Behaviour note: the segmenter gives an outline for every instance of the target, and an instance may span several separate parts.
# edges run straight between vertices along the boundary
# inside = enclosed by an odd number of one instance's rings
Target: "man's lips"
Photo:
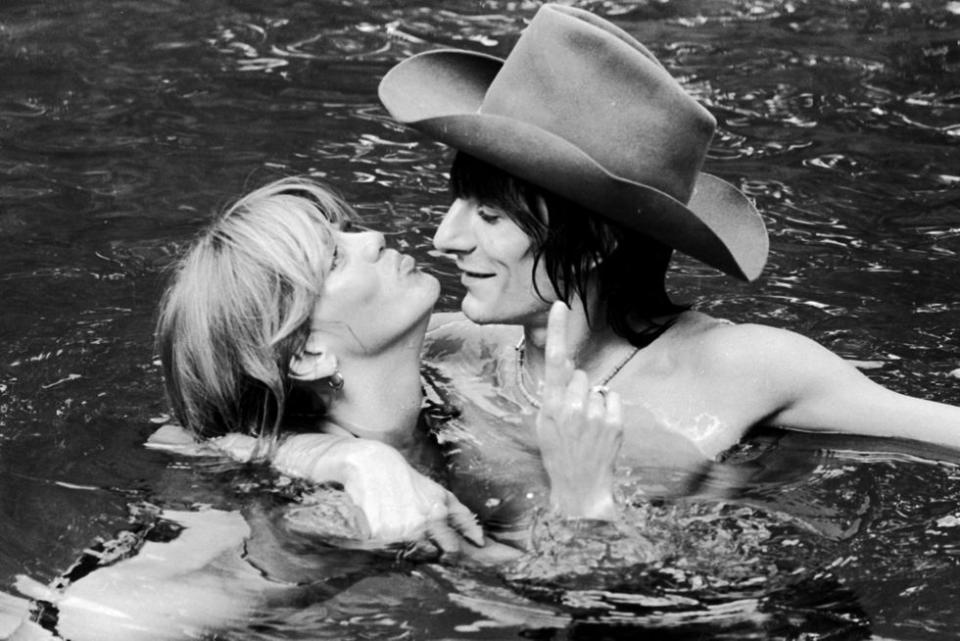
[[[481,279],[494,277],[492,276],[496,275],[492,273],[479,272],[468,270],[460,268],[461,274],[462,272],[462,277],[467,278]]]

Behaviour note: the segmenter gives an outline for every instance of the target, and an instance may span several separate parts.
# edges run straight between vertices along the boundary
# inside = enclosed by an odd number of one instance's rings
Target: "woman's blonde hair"
[[[288,373],[290,358],[303,347],[310,332],[309,321],[331,262],[334,226],[354,216],[350,206],[324,186],[305,178],[285,178],[249,193],[227,209],[200,236],[176,265],[175,272],[161,302],[156,335],[167,394],[179,423],[199,436],[210,437],[236,431],[267,437],[275,437],[285,413],[292,386]]]

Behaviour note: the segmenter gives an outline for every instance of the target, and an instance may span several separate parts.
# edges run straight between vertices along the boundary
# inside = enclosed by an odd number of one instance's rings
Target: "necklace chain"
[[[539,399],[530,392],[524,382],[523,377],[525,357],[525,335],[523,335],[515,347],[516,357],[516,383],[519,390],[528,403],[538,410],[542,405]],[[621,360],[599,384],[600,387],[606,386],[630,361],[641,349],[635,346],[626,357]]]

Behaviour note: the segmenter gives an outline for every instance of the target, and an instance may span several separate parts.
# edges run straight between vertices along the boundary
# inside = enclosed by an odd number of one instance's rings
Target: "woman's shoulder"
[[[465,315],[461,312],[434,312],[431,316],[428,324],[427,331],[428,335],[440,332],[464,322],[469,322]]]

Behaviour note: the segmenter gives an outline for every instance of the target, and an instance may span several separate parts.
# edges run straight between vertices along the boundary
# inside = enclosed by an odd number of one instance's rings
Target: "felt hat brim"
[[[457,50],[436,50],[409,57],[390,70],[378,87],[381,101],[398,122],[412,127],[434,139],[487,162],[536,185],[560,195],[614,221],[648,235],[669,246],[733,276],[747,281],[757,278],[765,265],[769,242],[762,218],[749,200],[734,186],[715,176],[699,171],[687,204],[652,186],[610,173],[603,164],[566,139],[533,124],[507,116],[484,113],[482,108],[487,90],[505,61],[492,56]]]

